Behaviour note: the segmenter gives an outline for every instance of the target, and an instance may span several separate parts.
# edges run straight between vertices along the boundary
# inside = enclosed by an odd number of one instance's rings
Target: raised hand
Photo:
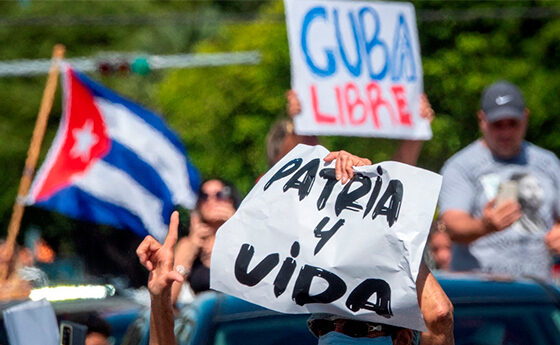
[[[149,270],[148,288],[151,294],[155,296],[159,296],[164,292],[170,292],[171,285],[175,281],[182,283],[184,279],[182,275],[178,272],[173,270],[174,258],[174,247],[177,241],[178,233],[179,215],[177,211],[174,211],[171,216],[168,233],[163,245],[151,236],[147,236],[138,247],[136,252],[141,263],[144,266]]]
[[[431,106],[431,105],[426,94],[425,93],[421,95],[420,102],[420,115],[421,117],[426,119],[431,123],[435,117],[435,113]]]
[[[295,91],[291,89],[286,92],[287,106],[287,114],[292,118],[293,118],[300,113],[301,113],[301,104],[297,95]]]

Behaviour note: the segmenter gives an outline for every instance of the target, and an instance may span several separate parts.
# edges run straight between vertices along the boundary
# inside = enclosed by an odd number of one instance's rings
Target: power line
[[[121,15],[79,16],[62,15],[52,16],[37,16],[21,18],[16,18],[9,16],[0,16],[0,27],[23,27],[46,26],[66,27],[79,26],[128,26],[193,25],[209,24],[213,25],[224,24],[241,24],[251,22],[257,18],[256,14],[206,14],[194,12],[183,12],[152,15],[137,15],[125,14]],[[453,21],[460,22],[498,19],[502,20],[521,19],[537,19],[556,18],[560,17],[560,9],[556,7],[510,7],[504,8],[494,7],[486,8],[450,9],[429,10],[423,8],[417,11],[418,21],[427,22],[434,22]],[[259,21],[278,22],[285,22],[284,15],[266,15],[258,17]]]
[[[112,65],[118,65],[125,64],[129,66],[138,61],[146,63],[148,68],[152,70],[171,68],[189,68],[219,66],[236,65],[254,65],[260,62],[261,56],[258,51],[246,51],[242,52],[218,53],[190,54],[162,55],[147,55],[128,53],[114,53],[102,55],[95,57],[82,57],[66,59],[64,60],[80,70],[86,72],[98,71],[103,64]],[[47,73],[51,64],[51,59],[23,59],[25,60],[0,61],[0,77],[8,77],[25,76],[42,75]]]
[[[491,20],[495,19],[499,20],[518,19],[538,19],[555,18],[560,17],[560,10],[556,7],[535,7],[531,8],[519,7],[503,8],[490,7],[486,8],[475,8],[466,10],[458,9],[432,10],[421,10],[417,12],[419,21],[428,22],[439,22],[448,21],[463,22],[488,19]]]

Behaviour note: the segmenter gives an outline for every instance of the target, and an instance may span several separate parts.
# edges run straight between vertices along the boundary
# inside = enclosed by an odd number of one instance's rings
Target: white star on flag
[[[70,155],[75,158],[81,158],[82,162],[87,162],[90,158],[91,149],[99,140],[98,136],[93,133],[93,123],[91,119],[88,119],[85,123],[82,128],[78,129],[72,129],[72,135],[74,136],[75,142],[70,152]]]

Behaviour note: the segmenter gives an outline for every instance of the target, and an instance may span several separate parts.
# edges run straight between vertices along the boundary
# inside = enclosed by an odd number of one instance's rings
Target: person
[[[4,271],[5,276],[1,282],[0,280],[0,301],[22,299],[26,299],[28,298],[32,288],[32,282],[21,276],[20,271],[26,265],[22,260],[23,256],[19,254],[23,254],[27,253],[26,250],[21,251],[20,246],[16,244],[11,248],[5,240],[0,240],[0,264]]]
[[[439,202],[441,218],[453,241],[451,270],[477,270],[488,273],[535,276],[544,279],[551,279],[552,254],[560,255],[560,229],[558,222],[560,211],[560,161],[553,153],[524,140],[530,113],[526,106],[521,92],[518,87],[508,81],[499,81],[484,89],[481,99],[481,108],[478,113],[478,122],[482,137],[448,159],[442,169],[443,181]]]
[[[171,286],[176,282],[182,283],[184,279],[183,275],[174,268],[174,246],[177,241],[178,213],[174,212],[171,217],[168,234],[163,244],[160,243],[151,236],[147,236],[137,249],[137,254],[140,261],[150,272],[148,283],[151,301],[150,320],[150,345],[172,345],[176,344],[174,333],[173,303],[171,297]],[[420,269],[417,281],[418,300],[428,331],[422,334],[422,344],[453,344],[453,306],[427,267],[423,264]],[[348,180],[354,176],[353,167],[372,164],[369,160],[355,156],[343,151],[332,152],[324,158],[327,163],[336,159],[335,172],[338,180],[342,180],[344,175]],[[382,325],[379,332],[372,330],[360,338],[350,337],[351,341],[357,341],[358,345],[365,341],[372,341],[382,335],[385,336],[389,328],[396,330],[394,337],[390,340],[389,344],[412,344],[413,332],[408,329],[399,329],[386,325]],[[334,329],[324,334],[318,333],[320,344],[328,344],[333,335],[342,336],[345,329],[343,322],[350,322],[345,318],[337,317],[334,321]],[[310,326],[311,330],[319,332],[311,319]],[[362,321],[351,320],[361,325],[365,325]],[[365,329],[370,329],[367,323]]]
[[[87,318],[83,324],[87,327],[86,336],[84,345],[107,345],[112,344],[110,340],[112,333],[112,329],[110,324],[100,316],[96,313],[88,313]]]
[[[174,267],[178,267],[187,280],[188,287],[183,284],[174,284],[172,291],[172,298],[175,304],[181,297],[181,301],[186,302],[193,298],[186,289],[190,288],[194,294],[209,290],[210,279],[209,277],[210,257],[217,229],[233,215],[239,204],[241,199],[236,189],[229,183],[220,179],[214,178],[204,181],[200,188],[195,209],[191,212],[190,219],[189,235],[182,238],[177,242]]]
[[[451,240],[447,232],[444,224],[440,220],[434,221],[434,222],[428,238],[428,246],[430,254],[434,264],[435,268],[439,270],[449,270],[451,261],[451,249],[452,245]]]

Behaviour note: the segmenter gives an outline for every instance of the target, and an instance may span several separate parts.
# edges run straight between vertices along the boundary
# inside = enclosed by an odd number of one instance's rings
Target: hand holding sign
[[[425,328],[417,302],[415,283],[418,274],[423,250],[435,208],[441,177],[431,172],[394,162],[384,162],[374,165],[367,165],[368,161],[344,152],[337,152],[329,156],[327,150],[319,146],[298,145],[263,176],[245,199],[235,215],[218,230],[211,263],[211,288],[222,291],[278,311],[292,313],[323,312],[421,330]],[[348,181],[344,185],[336,179],[336,168]],[[336,165],[331,161],[337,157]]]
[[[295,118],[296,130],[299,135],[322,135],[377,136],[394,138],[427,139],[431,137],[430,125],[419,116],[418,106],[423,87],[419,42],[416,27],[414,8],[410,3],[351,1],[285,0],[286,14],[292,71],[292,87],[301,98],[302,115]]]
[[[335,176],[337,180],[341,180],[341,183],[344,184],[349,180],[353,179],[354,173],[353,166],[363,166],[372,164],[370,160],[366,158],[362,158],[351,154],[343,150],[339,151],[334,151],[329,153],[323,160],[328,163],[336,159],[335,170]]]
[[[138,247],[136,252],[142,265],[146,267],[150,272],[148,283],[148,288],[151,294],[158,296],[166,292],[170,292],[171,285],[175,281],[182,283],[184,279],[181,274],[173,270],[174,256],[174,247],[177,241],[178,233],[179,215],[177,211],[173,211],[171,218],[168,233],[163,245],[151,236],[147,236]]]

